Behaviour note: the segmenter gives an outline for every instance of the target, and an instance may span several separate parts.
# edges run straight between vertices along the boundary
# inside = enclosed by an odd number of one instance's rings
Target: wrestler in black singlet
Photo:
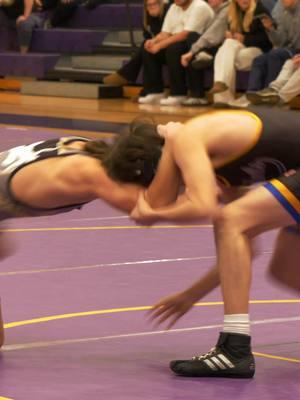
[[[259,182],[269,181],[264,185],[277,199],[282,204],[298,223],[300,223],[300,116],[297,112],[269,109],[255,109],[252,116],[257,119],[258,128],[257,137],[252,147],[242,154],[237,155],[235,159],[216,169],[215,171],[220,181],[230,186],[247,186]],[[248,111],[235,111],[233,110],[229,112],[243,112],[248,113]]]

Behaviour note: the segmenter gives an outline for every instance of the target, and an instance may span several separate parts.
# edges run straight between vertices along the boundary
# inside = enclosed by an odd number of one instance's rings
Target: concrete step
[[[107,33],[102,43],[103,45],[110,46],[116,46],[131,47],[132,43],[131,44],[131,39],[129,31],[117,30],[119,31],[112,31]],[[134,32],[133,30],[133,39],[136,45],[138,45],[142,43],[144,39],[143,38],[143,32],[139,30],[135,30]]]
[[[123,96],[123,92],[122,88],[110,86],[103,85],[95,83],[62,82],[44,81],[34,81],[30,82],[23,82],[21,86],[21,93],[25,95],[30,95],[49,96],[56,97],[79,98],[91,99],[106,98],[119,98]]]
[[[73,56],[71,61],[72,65],[72,68],[77,69],[103,70],[112,70],[114,71],[119,69],[123,65],[124,61],[128,60],[128,57],[123,56],[109,55],[111,56],[105,55],[93,55],[89,56]]]

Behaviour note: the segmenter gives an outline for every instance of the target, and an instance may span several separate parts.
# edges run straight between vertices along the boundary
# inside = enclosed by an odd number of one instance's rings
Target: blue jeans
[[[29,48],[30,46],[31,41],[33,32],[33,30],[38,28],[42,28],[47,15],[46,12],[32,12],[26,20],[18,24],[17,29],[19,46],[25,48]]]
[[[261,55],[254,59],[251,69],[249,77],[248,86],[248,91],[258,91],[268,86],[272,81],[276,79],[285,61],[293,57],[294,53],[293,50],[286,48],[281,48],[277,49],[273,49],[268,52]]]

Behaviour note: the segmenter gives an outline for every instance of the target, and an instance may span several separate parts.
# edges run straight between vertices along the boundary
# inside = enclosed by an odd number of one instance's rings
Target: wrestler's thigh
[[[244,232],[253,237],[263,232],[273,229],[290,225],[295,224],[295,220],[272,193],[263,186],[259,186],[249,191],[242,197],[230,203],[223,208],[221,219],[227,221],[234,225],[235,228],[242,232]]]

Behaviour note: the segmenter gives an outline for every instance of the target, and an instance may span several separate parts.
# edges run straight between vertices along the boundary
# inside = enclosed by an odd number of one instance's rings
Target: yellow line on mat
[[[300,363],[300,359],[289,358],[285,357],[271,355],[263,353],[253,352],[253,353],[255,356],[267,358],[280,360],[283,361],[287,361],[296,363]]]
[[[139,311],[145,311],[150,310],[153,306],[139,306],[135,307],[129,307],[98,310],[72,313],[55,315],[14,322],[3,324],[6,329],[27,325],[35,324],[57,320],[89,316],[98,315],[103,315],[117,313]],[[252,304],[277,304],[296,303],[300,303],[300,299],[288,299],[284,300],[253,300],[249,302]],[[215,302],[206,302],[196,303],[195,306],[214,306],[224,304],[220,300]]]

